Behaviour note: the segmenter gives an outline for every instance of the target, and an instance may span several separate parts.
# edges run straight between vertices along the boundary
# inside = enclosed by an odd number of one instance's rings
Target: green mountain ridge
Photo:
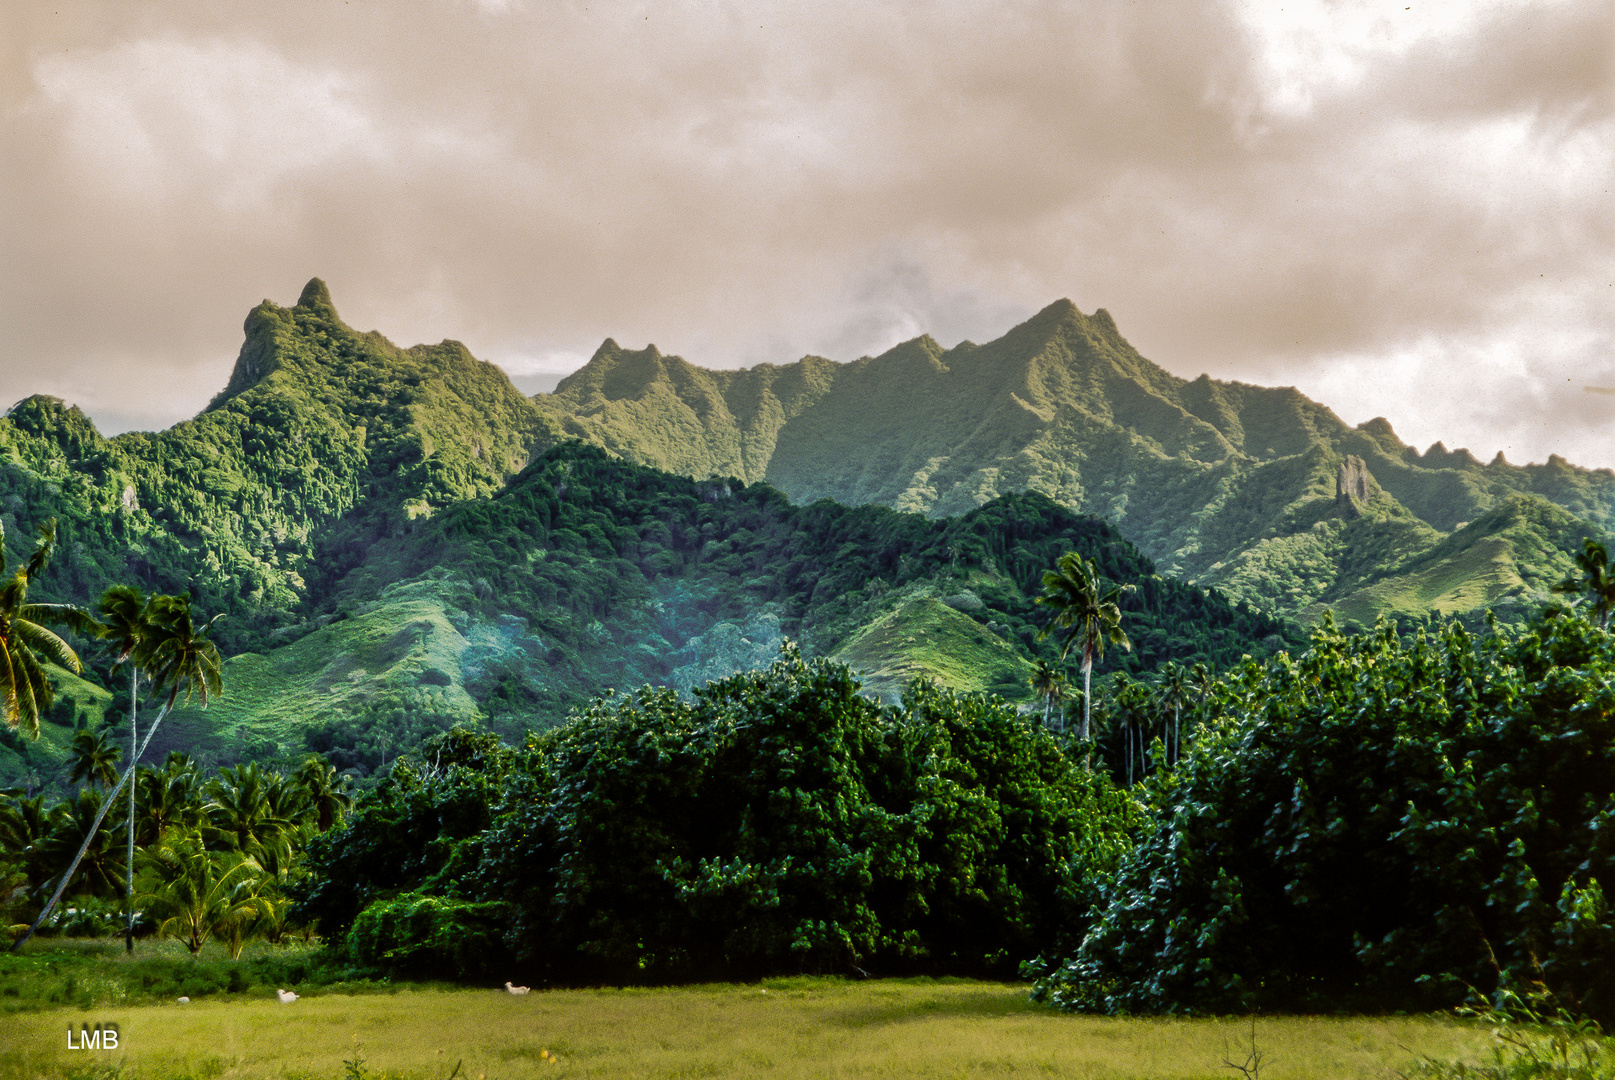
[[[561,437],[497,367],[475,360],[457,341],[400,350],[375,333],[355,333],[338,318],[324,283],[315,278],[292,309],[265,301],[248,314],[242,351],[226,388],[204,412],[163,432],[102,437],[83,413],[52,398],[32,397],[14,406],[0,423],[0,512],[14,551],[31,541],[31,525],[46,516],[60,519],[65,540],[50,585],[68,596],[95,596],[111,582],[132,581],[155,590],[190,593],[207,610],[230,614],[221,639],[230,651],[262,646],[279,632],[300,633],[300,609],[319,579],[337,577],[379,536],[395,534],[453,502],[491,494],[525,465],[532,451]]]
[[[800,503],[826,497],[847,504],[875,503],[940,516],[961,513],[1007,491],[1036,490],[1073,509],[1111,520],[1166,570],[1277,612],[1305,618],[1338,601],[1357,619],[1388,613],[1425,614],[1430,586],[1394,585],[1454,530],[1517,496],[1538,496],[1586,523],[1579,535],[1609,528],[1615,517],[1615,472],[1575,468],[1556,455],[1543,465],[1514,466],[1499,456],[1487,465],[1438,443],[1422,454],[1401,442],[1383,418],[1353,427],[1294,389],[1175,377],[1136,353],[1102,308],[1089,317],[1062,299],[994,342],[945,349],[927,335],[845,365],[810,356],[794,364],[714,373],[650,349],[635,353],[608,341],[588,364],[534,402],[564,430],[633,460],[697,476],[722,471],[770,483]],[[1508,567],[1485,572],[1504,589],[1440,589],[1432,605],[1450,613],[1476,613],[1483,605],[1540,598],[1540,582],[1569,563],[1534,542],[1498,546]],[[1346,471],[1362,483],[1356,497],[1341,488]]]

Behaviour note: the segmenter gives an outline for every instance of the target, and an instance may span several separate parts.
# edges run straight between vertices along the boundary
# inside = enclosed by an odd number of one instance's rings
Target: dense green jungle
[[[268,979],[311,987],[388,979],[549,986],[751,980],[776,975],[1024,977],[1037,1001],[1065,1010],[1106,1014],[1418,1011],[1472,1004],[1515,1031],[1521,1057],[1575,1048],[1607,1063],[1608,1047],[1576,1017],[1615,1020],[1615,921],[1600,883],[1615,873],[1615,640],[1604,626],[1606,609],[1549,608],[1525,628],[1472,633],[1458,623],[1344,632],[1324,618],[1297,652],[1243,660],[1183,693],[1156,677],[1148,695],[1125,706],[1112,686],[1094,704],[1094,740],[989,695],[962,693],[917,678],[894,703],[869,695],[847,665],[787,646],[771,664],[680,692],[664,687],[604,696],[563,724],[510,744],[482,727],[456,726],[401,756],[355,800],[332,768],[312,757],[295,776],[241,765],[208,782],[182,754],[142,771],[136,884],[141,930],[194,943],[317,940],[318,948],[263,954],[243,968],[146,963],[123,994],[235,994]],[[0,866],[11,883],[4,920],[17,929],[37,908],[111,772],[54,809],[16,793],[0,804]],[[104,933],[119,926],[123,835],[117,826],[87,861],[54,932]],[[1143,775],[1129,776],[1117,735],[1138,726],[1149,750]],[[1460,1075],[1607,1075],[1585,1071],[1469,1073]]]
[[[1615,926],[1600,883],[1615,871],[1615,567],[1597,542],[1615,494],[1611,473],[1411,453],[1381,423],[1350,429],[1294,392],[1176,380],[1133,354],[1106,317],[1057,304],[987,347],[912,342],[876,359],[716,373],[610,343],[554,394],[529,399],[454,342],[405,350],[345,327],[316,279],[293,308],[259,305],[229,385],[199,417],[164,432],[102,437],[78,409],[31,397],[0,421],[0,522],[5,528],[7,637],[50,659],[37,739],[25,723],[0,728],[0,924],[18,932],[63,888],[46,936],[114,932],[132,875],[121,842],[131,819],[116,793],[132,668],[145,731],[164,693],[173,705],[134,779],[136,932],[227,944],[319,940],[295,973],[314,983],[413,977],[552,985],[755,978],[774,974],[1020,976],[1052,1007],[1096,1013],[1425,1010],[1480,996],[1521,1015],[1615,1017]],[[208,707],[181,694],[215,678],[206,664],[181,677],[156,644],[123,650],[57,604],[92,605],[111,622],[109,586],[162,592],[150,641],[212,638],[224,655]],[[897,468],[951,432],[956,439],[918,482]],[[58,623],[74,658],[22,624],[34,617]],[[870,448],[856,467],[837,456],[860,427]],[[260,976],[291,981],[292,969],[271,959]],[[889,398],[903,384],[916,427]]]

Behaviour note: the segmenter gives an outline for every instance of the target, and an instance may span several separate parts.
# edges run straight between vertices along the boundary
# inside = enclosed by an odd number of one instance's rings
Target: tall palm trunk
[[[1089,741],[1091,729],[1091,676],[1093,656],[1091,645],[1085,648],[1083,667],[1084,680],[1083,717],[1081,735],[1081,740],[1086,745]],[[1091,754],[1085,752],[1085,759],[1084,764],[1085,770],[1091,770]]]
[[[171,700],[166,702],[155,719],[137,753],[100,809],[73,861],[61,877],[54,893],[32,925],[12,946],[12,951],[18,951],[24,943],[31,938],[60,900],[84,856],[99,830],[101,823],[121,792],[124,784],[131,780],[136,762],[144,752],[172,704]]]
[[[131,667],[130,712],[131,738],[131,757],[128,770],[130,775],[126,872],[126,952],[132,954],[133,948],[133,868],[135,841],[136,785],[132,778],[139,759],[137,724],[137,695],[138,669]]]
[[[1089,738],[1091,727],[1091,682],[1092,660],[1091,655],[1085,655],[1083,666],[1084,681],[1083,722],[1081,734],[1082,740],[1086,742]]]

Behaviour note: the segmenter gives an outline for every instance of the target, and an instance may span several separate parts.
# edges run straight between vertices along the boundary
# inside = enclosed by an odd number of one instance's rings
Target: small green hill
[[[1491,609],[1503,616],[1528,613],[1560,581],[1577,572],[1571,553],[1596,530],[1543,498],[1528,495],[1510,497],[1426,550],[1382,572],[1366,583],[1332,598],[1329,605],[1345,618],[1369,622],[1381,611],[1431,612],[1446,616]],[[1324,605],[1318,604],[1310,614],[1318,613]]]
[[[1035,667],[1024,651],[1004,639],[999,633],[949,604],[947,600],[927,595],[907,599],[902,605],[859,630],[833,652],[831,658],[845,663],[863,675],[865,688],[893,701],[900,697],[904,688],[915,678],[926,679],[958,691],[992,693],[1016,702],[1031,698],[1030,679]],[[960,590],[963,604],[982,603],[971,591]]]

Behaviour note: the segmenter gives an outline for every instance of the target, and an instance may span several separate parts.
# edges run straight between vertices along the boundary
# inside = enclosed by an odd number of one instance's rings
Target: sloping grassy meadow
[[[512,1077],[979,1077],[1207,1078],[1232,1075],[1224,1060],[1245,1061],[1252,1029],[1245,1019],[1123,1019],[1067,1016],[1031,1003],[1023,985],[957,981],[794,978],[744,985],[538,991],[518,998],[494,989],[403,988],[361,996],[307,989],[301,1000],[283,1006],[268,987],[199,1001],[85,1009],[72,1007],[7,1017],[0,1047],[0,1080],[42,1077],[198,1078],[447,1077],[459,1064],[461,1077],[490,1080]],[[1254,1037],[1265,1058],[1259,1075],[1271,1080],[1386,1077],[1408,1066],[1417,1053],[1447,1056],[1477,1052],[1485,1033],[1438,1018],[1258,1018]],[[121,1045],[117,1051],[68,1051],[66,1030],[96,1023],[118,1025]]]
[[[913,678],[922,677],[963,693],[990,691],[1013,701],[1029,699],[1029,679],[1035,667],[1000,637],[936,597],[922,596],[911,600],[862,629],[830,655],[832,659],[847,663],[863,676],[866,689],[895,701]]]

